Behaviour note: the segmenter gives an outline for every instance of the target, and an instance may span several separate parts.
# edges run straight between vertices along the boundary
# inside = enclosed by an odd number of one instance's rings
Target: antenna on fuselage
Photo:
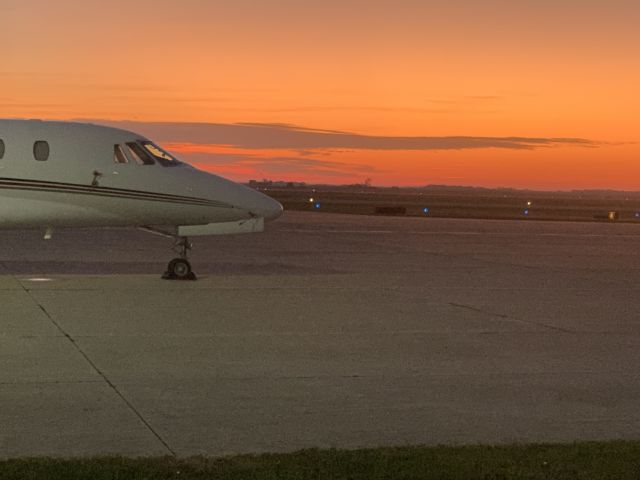
[[[91,185],[95,187],[99,186],[99,184],[98,179],[104,175],[100,172],[96,170],[93,173],[93,179]]]

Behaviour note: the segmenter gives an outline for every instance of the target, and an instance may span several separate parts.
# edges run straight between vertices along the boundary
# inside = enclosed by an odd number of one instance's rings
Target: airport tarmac
[[[42,232],[0,232],[0,457],[45,455],[78,456],[102,454],[191,456],[293,450],[310,447],[365,447],[385,445],[494,443],[621,439],[640,439],[640,225],[617,224],[374,217],[288,212],[261,235],[196,238],[192,259],[199,282],[168,282],[158,278],[171,256],[168,240],[133,230],[83,230],[55,232],[52,241],[41,240]]]

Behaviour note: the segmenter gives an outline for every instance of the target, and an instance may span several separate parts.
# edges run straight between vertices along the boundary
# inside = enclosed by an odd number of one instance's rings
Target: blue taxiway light
[[[527,216],[529,215],[529,210],[527,209],[524,210],[524,215]]]
[[[423,210],[423,213],[426,215],[428,215],[430,211],[430,209],[425,207]]]
[[[317,203],[314,205],[315,209],[319,209],[321,208],[321,204],[319,203]]]

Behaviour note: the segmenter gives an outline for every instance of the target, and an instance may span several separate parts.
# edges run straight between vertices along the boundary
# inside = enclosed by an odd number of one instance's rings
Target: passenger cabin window
[[[180,163],[177,159],[161,148],[153,143],[149,141],[142,141],[138,143],[140,143],[151,156],[163,166],[171,167],[180,165]]]
[[[0,158],[1,160],[4,156],[5,152],[5,145],[3,140],[1,138],[0,140]]]
[[[115,146],[114,144],[114,159],[115,163],[125,164],[128,163],[128,160],[124,153],[121,145],[116,144]]]
[[[147,165],[151,165],[156,164],[154,160],[144,147],[139,144],[135,142],[128,142],[127,145],[134,159],[137,163]]]
[[[44,161],[48,160],[50,154],[50,150],[48,142],[44,141],[35,141],[33,149],[34,158],[39,161]]]

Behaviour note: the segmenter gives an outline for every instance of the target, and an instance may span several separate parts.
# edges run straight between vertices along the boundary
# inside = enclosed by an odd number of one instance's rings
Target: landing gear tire
[[[175,258],[168,263],[167,270],[161,278],[169,280],[196,280],[196,277],[192,270],[190,263],[186,259],[182,258]]]

